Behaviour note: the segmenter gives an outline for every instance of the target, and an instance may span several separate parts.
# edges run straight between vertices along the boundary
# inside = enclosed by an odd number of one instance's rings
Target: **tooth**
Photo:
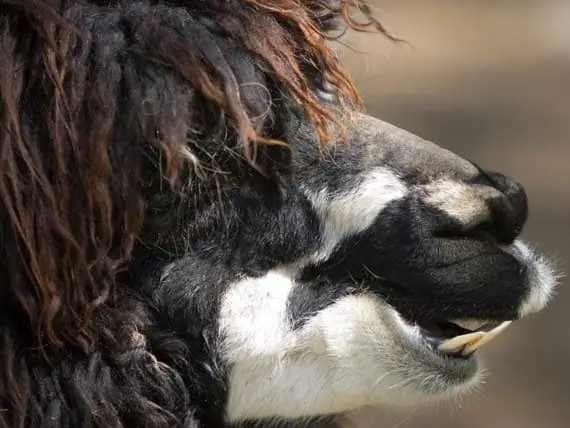
[[[476,343],[482,339],[487,333],[483,332],[474,332],[454,337],[444,342],[438,346],[438,350],[445,353],[455,353],[459,351],[472,344]]]
[[[473,343],[467,344],[461,352],[461,356],[468,356],[486,344],[490,342],[500,335],[513,321],[506,321],[501,324],[497,327],[485,333],[483,337]]]

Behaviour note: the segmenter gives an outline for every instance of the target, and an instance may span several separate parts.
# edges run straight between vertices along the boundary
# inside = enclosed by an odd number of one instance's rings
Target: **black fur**
[[[467,228],[439,209],[425,204],[421,192],[413,192],[404,199],[393,202],[378,216],[373,226],[362,233],[347,240],[331,259],[313,269],[313,275],[324,275],[337,281],[341,278],[368,286],[409,318],[462,319],[482,318],[498,320],[516,320],[522,296],[526,295],[530,286],[527,268],[511,254],[499,249],[501,245],[511,245],[521,232],[528,212],[526,195],[522,187],[499,174],[482,171],[472,182],[497,188],[503,196],[488,201],[492,215],[483,221]]]
[[[24,290],[41,312],[28,272],[9,270],[18,253],[6,251],[0,273],[11,272],[0,292],[0,346],[5,386],[15,384],[10,395],[0,390],[0,427],[163,427],[226,428],[225,408],[228,392],[228,365],[221,359],[218,319],[221,298],[229,285],[242,277],[263,275],[276,266],[306,262],[323,245],[322,222],[307,194],[324,189],[337,196],[360,185],[359,174],[381,166],[396,171],[410,188],[448,173],[458,181],[468,181],[457,158],[428,146],[413,144],[419,160],[410,160],[408,147],[397,148],[402,141],[386,135],[367,136],[348,123],[350,145],[331,144],[332,152],[320,151],[315,116],[323,120],[325,106],[348,111],[341,95],[328,105],[314,94],[327,92],[325,69],[332,73],[341,87],[343,76],[330,64],[336,61],[312,48],[285,12],[278,16],[246,1],[36,1],[32,12],[26,1],[0,1],[0,43],[17,38],[18,81],[23,85],[17,97],[18,117],[42,167],[51,178],[56,151],[50,143],[46,106],[66,111],[66,119],[88,124],[89,132],[70,128],[57,131],[69,134],[77,151],[108,137],[110,195],[117,229],[136,243],[124,271],[114,279],[109,298],[91,301],[93,344],[87,350],[38,340],[28,314],[14,292]],[[306,269],[288,303],[291,326],[297,330],[317,312],[341,297],[370,288],[407,315],[444,317],[488,314],[495,318],[510,318],[527,287],[519,265],[512,257],[496,250],[495,242],[509,243],[519,234],[527,214],[523,189],[503,177],[481,178],[509,196],[496,203],[495,225],[473,231],[441,230],[451,219],[426,206],[415,193],[389,205],[366,231],[346,239],[330,258]],[[93,183],[81,179],[89,152],[81,153],[82,164],[75,161],[76,152],[68,150],[73,223],[92,214],[81,197]],[[75,106],[55,98],[50,72],[43,62],[50,43],[57,44],[67,71],[61,84],[81,101]],[[318,2],[293,2],[322,29],[329,29],[341,13],[313,9]],[[85,36],[66,46],[55,30],[53,40],[43,34],[62,20]],[[103,117],[111,104],[114,110],[110,135],[100,135],[92,116]],[[3,206],[0,242],[8,247],[15,240],[10,220]],[[289,147],[249,142],[246,122],[268,141],[281,140]],[[141,205],[145,213],[141,229],[122,228]],[[270,38],[256,47],[257,36],[280,30],[283,40]],[[114,230],[104,248],[125,243]],[[296,421],[261,422],[260,426],[295,425]],[[89,270],[103,269],[96,250]],[[218,99],[210,93],[209,84],[224,89]],[[169,175],[169,162],[185,164]],[[97,227],[105,228],[104,215],[96,219]],[[254,152],[255,164],[246,160],[250,148]],[[90,245],[96,246],[99,237],[88,235]],[[46,15],[54,21],[41,27]],[[169,187],[167,178],[182,184]],[[280,58],[282,53],[294,52],[293,57]],[[469,232],[469,242],[457,241]],[[0,111],[5,118],[7,108],[2,103]],[[289,69],[291,58],[299,70]]]
[[[224,425],[225,367],[212,352],[211,343],[216,341],[216,302],[228,278],[242,273],[256,274],[282,261],[290,261],[306,254],[315,246],[318,224],[306,201],[281,169],[289,170],[288,150],[258,146],[257,170],[244,159],[237,120],[204,94],[201,70],[206,69],[213,84],[226,87],[228,94],[240,92],[239,104],[267,138],[280,138],[291,110],[301,111],[288,89],[265,60],[245,47],[248,24],[265,22],[281,29],[277,18],[239,2],[63,1],[38,2],[4,1],[0,3],[0,46],[18,67],[14,82],[22,129],[48,173],[55,168],[47,105],[68,114],[56,125],[70,127],[59,131],[77,141],[76,156],[88,157],[86,147],[108,136],[111,169],[112,202],[120,217],[135,218],[140,194],[149,214],[136,245],[130,270],[118,279],[117,290],[92,316],[94,347],[87,352],[71,347],[37,346],[33,328],[13,292],[20,286],[33,296],[33,283],[25,280],[25,272],[5,273],[10,284],[1,288],[0,344],[5,375],[15,377],[3,380],[14,392],[0,391],[0,427],[52,427],[187,426],[218,427]],[[199,160],[202,171],[181,170],[186,187],[170,189],[162,172],[164,151],[173,158],[186,144]],[[167,261],[189,251],[196,255],[196,276],[177,285],[156,279]],[[58,92],[51,87],[50,72],[43,63],[51,44],[57,60],[65,65],[65,95],[79,99],[77,105],[54,100]],[[74,222],[82,217],[82,165],[69,155]],[[18,250],[11,245],[11,224],[3,206],[1,242],[8,253],[0,272],[6,272],[18,257]],[[96,135],[104,109],[112,109],[112,135]],[[1,79],[7,83],[14,77],[2,69]],[[7,121],[8,108],[0,104],[0,115]],[[190,300],[185,286],[194,288]],[[123,230],[132,240],[133,230]],[[49,212],[36,213],[40,219]],[[77,123],[86,124],[86,132]],[[178,278],[174,269],[170,278]]]

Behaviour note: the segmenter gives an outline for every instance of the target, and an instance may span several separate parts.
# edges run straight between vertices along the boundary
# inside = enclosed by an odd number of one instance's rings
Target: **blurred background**
[[[348,39],[354,50],[342,47],[341,56],[353,75],[371,114],[435,142],[485,167],[509,174],[525,185],[530,198],[530,217],[523,235],[556,260],[561,270],[570,271],[570,0],[369,0],[377,9],[376,14],[389,29],[413,46],[394,45],[375,35],[350,35]],[[564,280],[559,288],[558,297],[546,312],[514,325],[498,340],[482,351],[491,375],[481,391],[454,403],[440,405],[435,408],[365,410],[354,415],[348,425],[356,428],[570,428],[570,281]]]

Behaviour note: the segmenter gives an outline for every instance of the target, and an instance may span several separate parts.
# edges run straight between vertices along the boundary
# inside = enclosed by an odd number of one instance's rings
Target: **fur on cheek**
[[[422,394],[407,386],[407,377],[413,370],[413,360],[408,364],[405,358],[398,357],[398,327],[394,320],[393,310],[374,295],[362,292],[334,299],[297,329],[287,307],[291,299],[304,286],[296,281],[290,271],[271,271],[260,278],[250,278],[231,284],[223,298],[220,315],[220,330],[222,338],[222,357],[230,366],[227,416],[229,421],[238,421],[277,417],[290,418],[335,414],[373,404],[392,404],[396,401],[414,402],[421,399]]]

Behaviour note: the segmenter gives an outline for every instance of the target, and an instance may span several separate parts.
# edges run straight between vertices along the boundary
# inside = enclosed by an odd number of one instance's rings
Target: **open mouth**
[[[435,350],[445,356],[455,358],[468,358],[474,354],[474,352],[498,337],[513,321],[487,321],[470,319],[460,320],[442,321],[427,319],[406,320],[419,328],[421,334],[426,342]]]

